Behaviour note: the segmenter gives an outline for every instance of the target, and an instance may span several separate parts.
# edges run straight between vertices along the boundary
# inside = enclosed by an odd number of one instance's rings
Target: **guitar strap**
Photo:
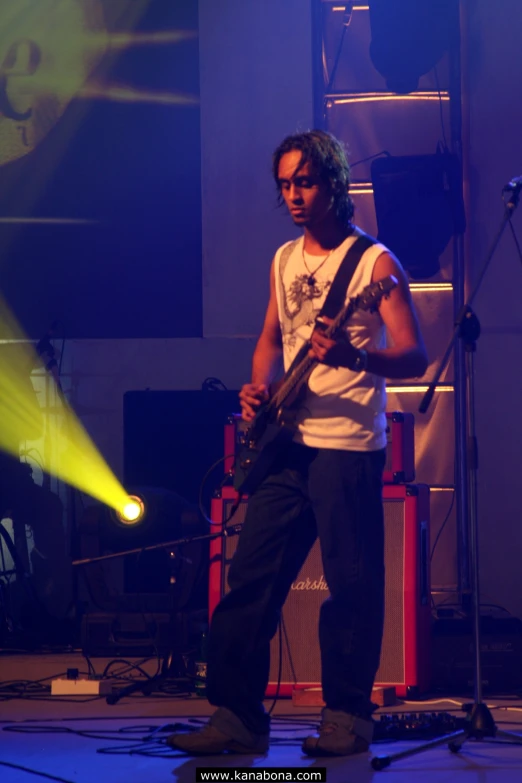
[[[347,290],[359,262],[362,256],[368,248],[377,243],[377,240],[366,234],[361,234],[350,247],[341,263],[335,276],[318,318],[325,316],[334,320],[345,303]]]

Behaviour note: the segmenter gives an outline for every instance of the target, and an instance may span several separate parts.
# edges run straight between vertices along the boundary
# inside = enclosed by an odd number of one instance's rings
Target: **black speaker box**
[[[224,426],[229,416],[239,410],[238,391],[128,391],[124,396],[124,481],[126,485],[138,485],[170,489],[192,503],[198,503],[202,481],[210,467],[224,456]],[[209,500],[223,478],[224,466],[221,461],[204,484],[203,499],[208,507]]]
[[[522,689],[522,621],[515,617],[499,617],[483,615],[480,619],[481,638],[480,642],[483,691],[491,694],[513,693]],[[475,664],[474,644],[471,617],[436,618],[433,627],[433,642],[432,649],[433,671],[432,685],[434,689],[455,693],[472,693],[474,688]]]
[[[175,643],[175,633],[170,614],[164,613],[114,612],[98,612],[86,614],[82,619],[81,644],[83,653],[89,657],[150,656],[165,656]]]

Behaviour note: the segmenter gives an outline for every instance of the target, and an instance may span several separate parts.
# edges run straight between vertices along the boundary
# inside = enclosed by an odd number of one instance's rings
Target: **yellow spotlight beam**
[[[19,457],[21,441],[37,438],[42,432],[52,442],[52,455],[45,450],[42,457],[44,470],[120,512],[124,509],[128,502],[128,494],[108,466],[79,420],[51,378],[49,380],[55,387],[56,398],[63,402],[57,414],[45,416],[32,386],[29,373],[39,361],[32,346],[26,339],[4,302],[0,301],[0,449]]]
[[[91,83],[82,88],[77,95],[78,98],[91,99],[102,99],[116,102],[135,103],[148,103],[165,105],[188,106],[195,106],[199,105],[199,98],[195,95],[181,93],[161,92],[150,90],[140,90],[124,85],[98,85]]]
[[[70,406],[64,400],[63,409],[63,416],[57,415],[51,416],[47,425],[47,434],[54,446],[54,464],[42,465],[46,471],[53,472],[62,480],[121,512],[128,504],[128,494],[114,475]]]
[[[198,32],[195,30],[178,29],[180,30],[173,30],[157,31],[148,33],[140,32],[109,33],[105,38],[112,49],[117,48],[121,48],[126,49],[134,46],[167,45],[175,43],[180,43],[198,38]],[[90,37],[96,39],[95,34],[91,34]]]

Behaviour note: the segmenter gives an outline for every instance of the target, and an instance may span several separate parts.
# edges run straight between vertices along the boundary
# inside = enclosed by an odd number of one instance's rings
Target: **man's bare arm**
[[[276,296],[274,263],[272,263],[270,278],[270,296],[262,331],[253,354],[252,371],[252,379],[250,383],[243,386],[239,395],[243,419],[250,421],[254,418],[255,414],[261,403],[269,397],[269,386],[274,379],[280,365],[282,356],[282,344]]]
[[[270,295],[262,331],[257,343],[253,356],[252,367],[252,384],[268,386],[273,380],[280,366],[282,355],[282,343],[276,296],[274,263],[272,263],[270,275]]]
[[[372,278],[374,282],[392,274],[398,279],[398,285],[390,294],[389,298],[381,301],[379,311],[387,330],[392,346],[382,350],[373,350],[368,353],[367,371],[387,378],[402,379],[421,377],[426,371],[428,362],[426,350],[414,309],[407,279],[401,265],[389,253],[384,253],[376,261]]]
[[[375,282],[391,275],[397,278],[399,284],[391,292],[388,299],[381,300],[379,311],[392,343],[390,348],[367,351],[366,371],[388,378],[404,379],[422,376],[426,371],[428,364],[426,351],[414,310],[407,279],[401,266],[394,257],[384,252],[375,263],[372,279]],[[362,353],[347,341],[328,339],[319,329],[315,329],[312,336],[311,355],[330,366],[357,369],[356,360]],[[322,319],[328,323],[330,319]]]

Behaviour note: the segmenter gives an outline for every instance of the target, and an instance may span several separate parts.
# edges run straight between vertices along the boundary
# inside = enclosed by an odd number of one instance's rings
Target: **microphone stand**
[[[228,537],[238,535],[243,527],[242,523],[227,526],[223,525],[219,532],[194,536],[189,536],[171,541],[127,550],[115,553],[72,561],[72,566],[80,566],[159,549],[172,548],[199,541],[212,540],[222,537]],[[164,682],[175,667],[177,655],[172,648],[168,655],[164,658],[162,666],[161,673],[144,682],[140,681],[133,683],[106,697],[106,703],[113,705],[117,703],[123,698],[137,691],[141,691],[146,695],[150,694],[157,686]],[[171,554],[170,561],[171,571],[170,576],[171,620],[173,627],[173,637],[180,624],[179,614],[176,610],[175,603],[175,557]],[[240,497],[230,512],[229,519],[232,518],[239,505]]]
[[[62,351],[60,357],[60,365],[56,359],[56,352],[51,340],[55,335],[60,322],[54,321],[46,333],[38,342],[35,347],[35,351],[48,375],[53,379],[56,395],[63,407],[64,413],[70,409],[70,403],[63,389],[61,382],[61,368],[65,338],[62,341]],[[77,524],[77,490],[71,485],[67,486],[67,513],[66,517],[67,527],[67,538],[69,549],[69,554],[71,558],[77,557],[79,553],[79,540]],[[78,580],[75,572],[73,571],[71,589],[72,593],[70,606],[74,613],[74,635],[79,634],[79,624],[81,616]],[[44,473],[44,488],[51,491],[49,474]]]
[[[522,736],[502,730],[498,730],[490,710],[482,700],[482,674],[480,644],[480,604],[477,495],[478,451],[475,424],[474,356],[476,349],[476,342],[480,334],[480,322],[471,308],[505,228],[517,206],[522,188],[522,181],[512,181],[508,187],[510,194],[500,226],[489,250],[475,286],[468,299],[458,314],[453,335],[431,383],[419,407],[419,412],[426,413],[438,383],[451,355],[457,338],[463,341],[465,353],[466,401],[467,418],[466,423],[468,454],[468,465],[467,490],[469,499],[468,510],[468,524],[470,547],[471,585],[473,618],[474,664],[474,702],[462,706],[468,716],[465,728],[414,748],[387,756],[375,756],[371,763],[374,770],[382,770],[395,761],[434,748],[447,742],[451,752],[457,753],[468,739],[480,740],[497,737],[522,746]]]

